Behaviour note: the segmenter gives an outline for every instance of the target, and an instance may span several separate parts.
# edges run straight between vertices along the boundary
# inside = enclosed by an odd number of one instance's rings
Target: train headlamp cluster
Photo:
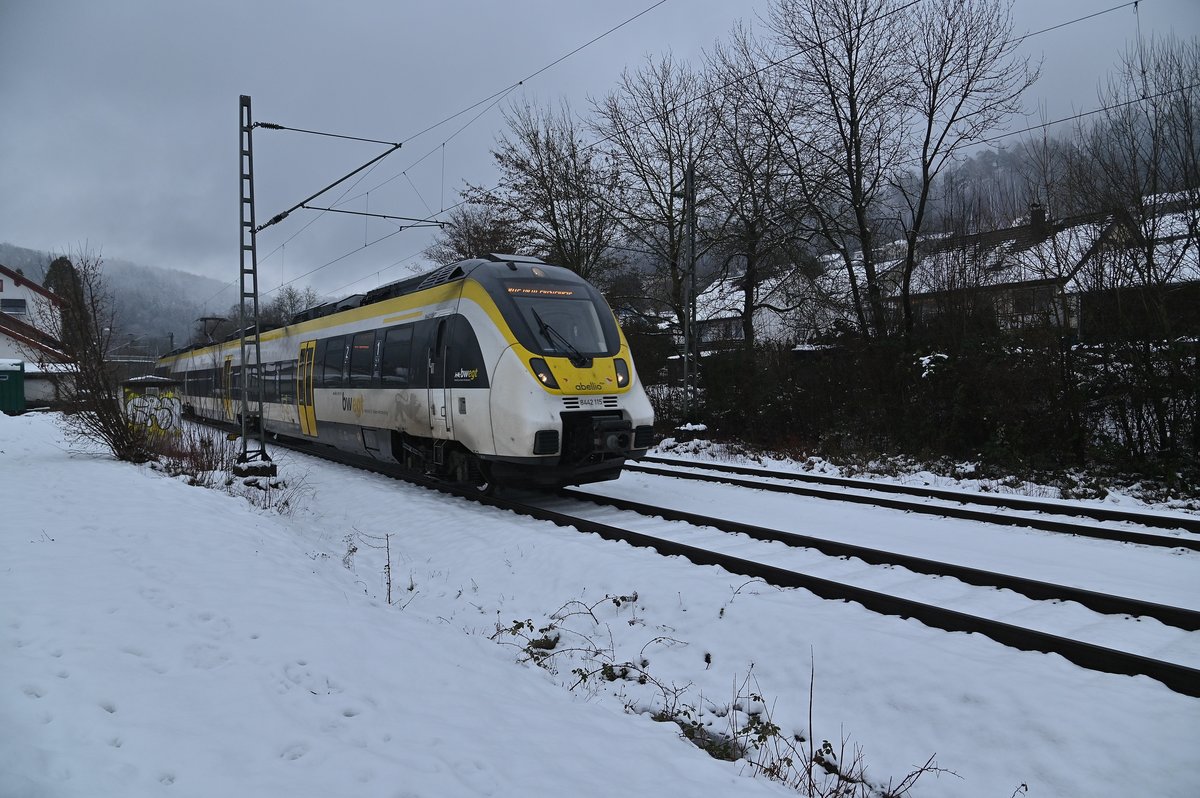
[[[532,369],[539,380],[545,387],[553,389],[558,389],[559,385],[545,360],[541,358],[533,358],[529,361]]]
[[[624,359],[615,357],[614,362],[618,387],[624,388],[629,385],[630,377],[628,365]]]

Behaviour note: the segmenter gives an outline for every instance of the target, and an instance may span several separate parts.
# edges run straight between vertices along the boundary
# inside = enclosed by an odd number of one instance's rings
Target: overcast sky
[[[414,134],[532,73],[654,4],[656,0],[474,0],[329,2],[325,0],[0,0],[0,241],[39,250],[70,252],[84,245],[108,258],[181,269],[235,282],[238,275],[238,97],[252,96],[254,120],[406,143],[354,189],[348,208],[422,218],[454,203],[464,180],[481,185],[495,180],[488,151],[503,124],[497,107],[454,135],[478,110],[413,139]],[[330,294],[351,294],[406,275],[432,237],[429,230],[407,230],[363,249],[396,228],[386,221],[299,212],[258,236],[263,293],[292,278]],[[753,19],[769,0],[668,0],[508,95],[543,103],[565,97],[578,112],[613,87],[621,70],[670,49],[679,58],[697,59],[740,18]],[[1200,1],[1141,0],[1138,19],[1132,6],[1026,40],[1027,53],[1044,60],[1042,78],[1026,97],[1030,121],[1018,120],[1014,128],[1096,107],[1096,87],[1139,28],[1142,34],[1200,35]],[[254,138],[258,222],[262,222],[380,153],[380,146],[259,129]],[[1015,0],[1014,13],[1019,31],[1034,31],[1117,6],[1121,0]],[[232,289],[211,304],[220,311],[237,299]]]

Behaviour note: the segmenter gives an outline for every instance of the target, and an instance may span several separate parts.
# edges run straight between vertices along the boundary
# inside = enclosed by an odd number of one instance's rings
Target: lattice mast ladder
[[[240,299],[239,312],[241,371],[240,411],[241,447],[236,470],[243,474],[274,475],[277,469],[265,449],[263,419],[263,399],[261,373],[260,327],[256,240],[256,228],[253,171],[251,98],[243,94],[240,98],[240,162],[241,226]],[[256,379],[250,379],[252,363]]]

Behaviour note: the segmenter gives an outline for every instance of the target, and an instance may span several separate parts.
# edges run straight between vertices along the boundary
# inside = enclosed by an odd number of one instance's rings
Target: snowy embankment
[[[0,796],[288,796],[655,795],[662,796],[795,795],[780,785],[744,776],[745,766],[717,761],[680,739],[678,727],[626,709],[653,710],[672,698],[712,721],[750,683],[785,733],[859,746],[871,781],[898,779],[936,754],[936,765],[955,772],[923,775],[913,795],[1010,797],[1024,783],[1030,796],[1194,795],[1200,792],[1200,701],[1175,694],[1150,679],[1091,673],[1055,657],[1014,651],[975,635],[951,634],[739,577],[470,504],[311,458],[280,454],[282,474],[300,488],[296,512],[285,517],[220,492],[192,487],[152,470],[65,450],[49,416],[0,417]],[[554,623],[561,645],[607,651],[609,660],[638,662],[652,681],[592,679],[569,693],[583,659],[550,660],[552,670],[518,664],[524,639],[496,631],[527,619],[538,629]],[[394,602],[386,604],[384,542],[390,547]],[[809,708],[810,662],[815,662],[814,702]]]

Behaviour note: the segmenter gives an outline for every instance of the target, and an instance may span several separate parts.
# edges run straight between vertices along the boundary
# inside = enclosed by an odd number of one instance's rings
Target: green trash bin
[[[24,377],[24,361],[12,359],[0,359],[0,411],[10,415],[15,415],[24,412],[25,408]]]

